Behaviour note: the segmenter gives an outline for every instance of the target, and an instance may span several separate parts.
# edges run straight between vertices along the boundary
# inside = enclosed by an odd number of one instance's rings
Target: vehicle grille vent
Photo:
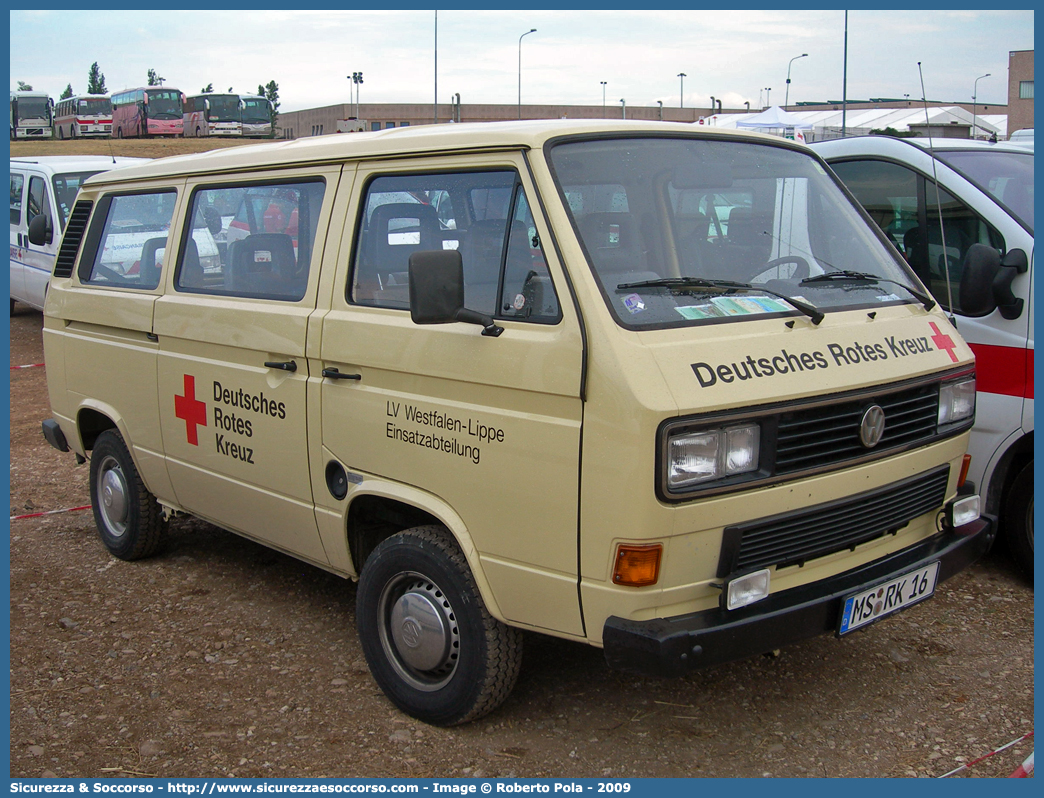
[[[896,448],[931,440],[937,432],[938,384],[934,383],[893,393],[861,398],[856,401],[811,408],[781,415],[779,420],[775,472],[780,475],[831,465]],[[883,438],[873,450],[866,449],[860,441],[859,432],[863,414],[874,403],[884,410],[886,422]]]
[[[796,564],[850,548],[898,530],[915,518],[942,506],[949,477],[949,467],[945,466],[920,476],[838,502],[818,506],[805,511],[726,528],[718,571],[719,577],[748,572],[775,565],[779,567]]]
[[[71,277],[82,238],[94,203],[88,200],[81,200],[76,202],[69,218],[55,262],[54,277],[65,278]]]

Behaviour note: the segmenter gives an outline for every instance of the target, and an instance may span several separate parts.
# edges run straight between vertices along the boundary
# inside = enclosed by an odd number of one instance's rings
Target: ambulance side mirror
[[[46,214],[39,214],[30,221],[28,228],[28,237],[31,243],[38,245],[46,245],[51,243],[53,239],[53,224],[51,218]]]
[[[503,333],[503,328],[496,325],[491,316],[464,308],[464,283],[462,258],[458,250],[415,251],[409,258],[409,302],[412,321],[417,324],[441,324],[455,322],[478,324],[483,327],[483,335],[495,337]]]
[[[977,243],[970,247],[965,257],[959,289],[959,304],[962,314],[974,317],[986,316],[998,308],[1005,319],[1015,319],[1021,315],[1024,303],[1022,299],[1015,297],[1011,289],[1011,282],[1017,274],[1025,272],[1028,268],[1028,259],[1022,250],[1016,249],[1007,253],[1002,260],[999,252],[991,247]]]

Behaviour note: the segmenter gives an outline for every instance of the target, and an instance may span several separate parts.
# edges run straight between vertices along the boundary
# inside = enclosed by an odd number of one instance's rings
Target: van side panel
[[[344,467],[365,479],[369,475],[426,489],[460,514],[469,539],[461,541],[465,554],[474,547],[469,563],[480,584],[486,581],[504,620],[573,635],[583,634],[577,595],[577,542],[578,468],[582,406],[579,397],[582,351],[579,324],[568,301],[561,303],[565,317],[555,325],[507,321],[501,337],[482,336],[482,327],[461,323],[425,326],[412,323],[408,310],[350,305],[347,299],[350,256],[361,194],[358,187],[345,223],[331,313],[324,319],[321,358],[309,368],[314,373],[326,368],[359,375],[359,379],[325,379],[322,384],[322,442]],[[504,155],[501,166],[484,159],[453,158],[410,164],[411,169],[511,168],[525,174],[521,158]],[[559,297],[568,298],[565,280],[554,260],[551,246],[543,247]],[[356,186],[366,186],[367,174],[390,174],[404,167],[393,163],[362,168]],[[467,232],[452,228],[444,232],[460,238]],[[551,241],[547,230],[539,230],[543,241]]]

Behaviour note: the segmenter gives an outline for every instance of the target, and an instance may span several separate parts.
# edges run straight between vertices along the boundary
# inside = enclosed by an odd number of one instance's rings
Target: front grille
[[[949,466],[944,466],[914,478],[837,502],[823,505],[799,512],[726,528],[718,571],[719,579],[734,573],[744,573],[772,566],[792,565],[854,547],[897,530],[915,518],[942,506],[949,477]]]
[[[876,403],[884,410],[886,422],[883,438],[873,450],[874,454],[931,439],[936,433],[939,388],[937,382],[893,393],[868,397],[855,401],[785,413],[780,416],[777,437],[775,473],[781,475],[841,463],[870,453],[860,442],[859,433],[861,421],[867,408]]]

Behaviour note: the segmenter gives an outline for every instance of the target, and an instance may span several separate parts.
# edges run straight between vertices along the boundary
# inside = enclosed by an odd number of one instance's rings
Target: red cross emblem
[[[935,322],[929,322],[929,325],[935,333],[931,339],[938,349],[947,351],[951,358],[952,362],[958,362],[958,358],[954,351],[956,345],[952,339],[947,335],[941,332]]]
[[[207,426],[206,417],[206,403],[195,399],[194,376],[185,374],[184,379],[184,396],[174,395],[175,416],[186,421],[186,430],[187,442],[193,445],[198,445],[197,425]]]

